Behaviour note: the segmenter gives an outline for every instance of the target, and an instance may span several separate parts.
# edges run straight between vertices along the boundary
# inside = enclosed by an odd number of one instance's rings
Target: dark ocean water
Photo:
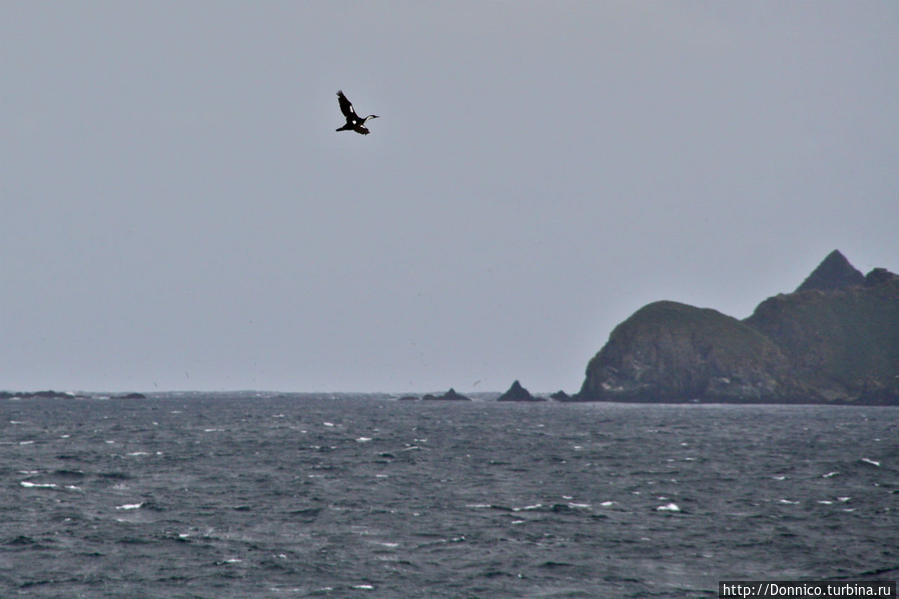
[[[424,597],[716,597],[720,579],[895,579],[899,573],[899,408],[576,404],[500,404],[489,402],[403,402],[365,398],[272,397],[248,394],[160,396],[144,400],[3,400],[0,407],[0,597],[156,597],[177,598]]]

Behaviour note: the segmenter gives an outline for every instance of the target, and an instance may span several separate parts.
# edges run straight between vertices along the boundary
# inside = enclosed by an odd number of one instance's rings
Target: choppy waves
[[[342,398],[161,396],[142,401],[3,401],[0,419],[0,588],[4,597],[114,596],[220,597],[660,597],[713,596],[719,579],[895,577],[899,570],[899,552],[891,549],[899,522],[899,440],[896,408],[575,405],[569,404],[418,403]]]

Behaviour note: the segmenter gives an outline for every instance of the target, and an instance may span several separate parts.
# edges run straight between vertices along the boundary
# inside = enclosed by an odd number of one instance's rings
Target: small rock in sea
[[[460,401],[471,401],[469,398],[456,392],[452,387],[446,393],[440,396],[435,396],[431,394],[424,395],[421,400],[427,400]]]
[[[521,402],[544,401],[546,400],[542,398],[536,398],[526,389],[522,387],[519,381],[515,380],[509,389],[497,399],[497,401],[506,402]]]

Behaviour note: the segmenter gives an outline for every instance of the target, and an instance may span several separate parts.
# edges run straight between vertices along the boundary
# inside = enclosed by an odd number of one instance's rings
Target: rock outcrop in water
[[[584,384],[574,400],[586,401],[699,402],[799,402],[899,404],[899,276],[884,269],[874,269],[865,278],[836,250],[793,292],[764,300],[750,317],[742,321],[717,312],[668,301],[655,302],[644,307],[614,329],[607,343],[588,365]]]
[[[471,401],[470,398],[458,393],[451,387],[445,394],[438,396],[428,394],[423,396],[421,400],[442,401]]]
[[[545,398],[539,397],[534,397],[528,390],[521,386],[519,381],[515,380],[508,390],[497,399],[497,401],[504,402],[525,402],[546,401]]]
[[[84,399],[89,397],[72,392],[60,392],[52,390],[44,390],[42,391],[23,392],[9,391],[0,391],[0,399]]]

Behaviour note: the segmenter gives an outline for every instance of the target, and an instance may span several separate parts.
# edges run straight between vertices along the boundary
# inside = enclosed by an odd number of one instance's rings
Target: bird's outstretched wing
[[[359,119],[355,112],[352,104],[340,89],[337,93],[339,104],[341,111],[347,119]]]

